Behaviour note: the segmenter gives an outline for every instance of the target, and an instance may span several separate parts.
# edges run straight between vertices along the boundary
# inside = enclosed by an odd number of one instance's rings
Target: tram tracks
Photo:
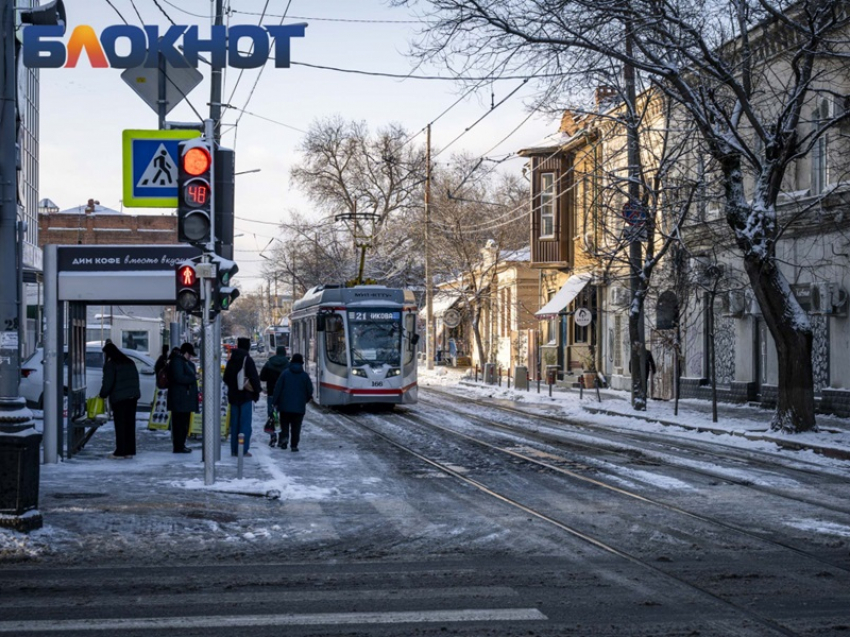
[[[359,430],[363,430],[420,462],[486,495],[514,508],[606,553],[617,557],[734,610],[774,633],[788,635],[798,634],[777,620],[755,609],[756,606],[714,589],[723,587],[713,580],[705,583],[655,559],[641,556],[625,544],[598,531],[582,528],[561,511],[537,504],[524,492],[501,487],[489,480],[472,475],[457,462],[439,457],[444,454],[435,451],[434,442],[424,439],[421,445],[410,442],[408,433],[413,425],[426,437],[436,432],[443,441],[442,450],[456,446],[446,441],[446,435],[490,453],[509,457],[515,461],[544,470],[550,474],[622,496],[643,506],[652,507],[689,519],[701,525],[709,525],[768,546],[774,551],[789,552],[799,559],[842,572],[829,576],[844,579],[850,568],[785,542],[756,533],[731,523],[685,509],[627,489],[582,474],[512,448],[506,448],[475,436],[443,426],[416,414],[395,412],[395,414],[361,416],[339,415]]]
[[[499,405],[488,404],[486,408],[546,423],[558,428],[557,434],[544,433],[524,425],[496,421],[457,407],[447,408],[446,403],[430,400],[420,394],[420,403],[455,414],[488,428],[499,430],[560,448],[571,448],[586,453],[596,453],[603,452],[620,456],[631,464],[639,459],[648,461],[652,464],[693,474],[795,502],[850,516],[850,507],[792,493],[782,489],[731,476],[728,472],[718,471],[694,465],[694,455],[712,458],[717,462],[733,462],[741,464],[742,469],[749,470],[753,467],[774,472],[777,467],[775,462],[758,458],[752,452],[744,453],[727,451],[720,453],[703,445],[689,444],[679,440],[659,440],[657,436],[594,425],[586,422],[573,422],[560,418],[532,413]],[[782,469],[788,473],[822,479],[824,474],[805,468],[787,466]],[[607,437],[592,444],[585,440],[577,441],[568,437],[577,430]],[[482,403],[436,390],[428,390],[480,409]],[[621,441],[611,439],[606,436],[629,437],[642,445],[640,449],[623,448]],[[668,459],[678,453],[690,456],[686,461],[679,462]],[[653,447],[652,453],[647,449],[647,445]]]

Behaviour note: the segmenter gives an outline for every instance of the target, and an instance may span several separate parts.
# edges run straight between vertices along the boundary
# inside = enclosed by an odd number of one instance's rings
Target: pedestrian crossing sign
[[[178,160],[178,145],[181,141],[199,137],[201,131],[183,130],[124,130],[123,135],[123,207],[135,207],[176,208],[178,204],[177,170]]]

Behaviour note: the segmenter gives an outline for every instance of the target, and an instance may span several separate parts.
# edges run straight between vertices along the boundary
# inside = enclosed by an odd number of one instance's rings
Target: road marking
[[[203,628],[221,628],[263,626],[282,626],[375,624],[504,621],[539,621],[549,619],[537,609],[471,609],[428,611],[339,613],[225,616],[199,617],[105,619],[13,621],[0,621],[0,634],[7,633],[87,631],[158,630],[181,630]]]

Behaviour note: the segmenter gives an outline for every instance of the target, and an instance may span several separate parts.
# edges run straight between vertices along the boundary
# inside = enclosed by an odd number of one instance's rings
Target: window
[[[613,362],[615,367],[623,368],[622,347],[622,317],[621,313],[614,316],[614,326],[613,355],[614,359]]]
[[[104,356],[102,351],[98,350],[95,351],[87,350],[85,356],[85,364],[88,369],[102,368],[104,364]]]
[[[146,331],[122,331],[122,336],[121,347],[135,351],[148,352],[149,350],[149,333]]]
[[[555,234],[555,184],[554,173],[541,173],[540,192],[540,238],[554,238]]]
[[[415,359],[416,347],[411,341],[415,339],[416,327],[416,314],[410,313],[404,316],[405,334],[406,340],[404,341],[407,345],[404,349],[404,365],[406,366],[412,363]]]
[[[821,194],[827,186],[828,180],[828,135],[824,132],[819,139],[817,139],[812,149],[811,156],[812,173],[811,176],[811,194],[816,195]],[[829,101],[823,99],[813,113],[813,126],[815,130],[824,125],[830,117]]]
[[[346,341],[342,315],[335,314],[325,316],[325,345],[328,359],[330,362],[345,366],[347,365],[346,352]]]

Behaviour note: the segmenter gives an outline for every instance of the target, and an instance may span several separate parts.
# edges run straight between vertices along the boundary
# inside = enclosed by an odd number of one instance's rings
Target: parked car
[[[32,356],[22,363],[21,370],[20,394],[26,399],[28,406],[43,410],[44,374],[44,348],[37,348]],[[128,356],[136,365],[139,372],[141,397],[138,404],[139,408],[150,408],[154,402],[156,387],[154,368],[155,361],[141,352],[122,348],[122,352]],[[85,358],[86,372],[86,398],[96,396],[101,389],[103,373],[104,355],[100,345],[87,345]],[[63,383],[67,384],[68,373],[67,366],[67,350],[65,355]]]

